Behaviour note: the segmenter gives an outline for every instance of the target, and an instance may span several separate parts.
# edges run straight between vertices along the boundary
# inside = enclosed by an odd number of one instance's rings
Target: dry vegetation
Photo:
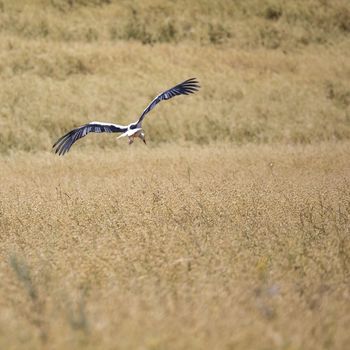
[[[349,343],[350,313],[350,10],[347,0],[265,1],[194,1],[32,0],[0,0],[0,307],[0,349],[346,349]],[[76,144],[65,158],[50,154],[51,144],[66,131],[90,120],[131,122],[158,92],[194,75],[203,87],[197,95],[177,98],[156,107],[144,124],[149,143],[147,147],[137,141],[131,148],[111,135],[90,135]]]
[[[333,145],[331,154],[329,144],[313,146],[284,146],[277,150],[270,146],[220,147],[183,147],[168,145],[161,149],[149,149],[142,146],[102,154],[77,152],[64,159],[49,154],[31,155],[24,154],[3,158],[0,181],[7,186],[1,188],[1,224],[2,284],[0,295],[2,302],[0,348],[16,347],[36,348],[42,343],[52,348],[131,349],[215,349],[232,348],[345,349],[349,341],[350,303],[349,285],[350,259],[350,220],[349,143]]]

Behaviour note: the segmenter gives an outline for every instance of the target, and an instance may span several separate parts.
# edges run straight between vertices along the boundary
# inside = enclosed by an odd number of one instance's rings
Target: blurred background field
[[[206,144],[217,141],[236,143],[308,143],[316,141],[348,139],[350,134],[350,59],[350,12],[347,1],[247,1],[195,1],[190,4],[183,1],[84,1],[64,0],[38,1],[2,1],[0,9],[0,84],[0,152],[5,153],[14,149],[29,151],[48,150],[53,140],[68,129],[96,119],[118,122],[129,122],[135,119],[155,95],[181,81],[194,76],[199,79],[203,87],[197,96],[158,106],[152,115],[151,127],[144,125],[153,144],[165,141],[168,133],[176,140]],[[96,143],[102,147],[116,147],[113,136],[101,137],[85,139],[81,147]]]
[[[350,6],[348,0],[177,1],[49,0],[0,0],[0,275],[0,349],[20,349],[345,349],[349,343],[350,311],[350,191]],[[110,134],[90,135],[75,144],[69,154],[62,158],[51,153],[52,144],[64,133],[91,120],[125,123],[133,122],[156,94],[190,77],[197,77],[202,87],[198,93],[158,104],[143,124],[149,144],[137,142],[130,147]]]

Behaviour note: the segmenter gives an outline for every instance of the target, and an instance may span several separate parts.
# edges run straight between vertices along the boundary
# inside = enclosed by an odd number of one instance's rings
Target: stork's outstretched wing
[[[163,100],[167,100],[175,96],[180,95],[187,95],[196,92],[200,87],[198,82],[195,78],[191,78],[175,86],[170,89],[165,91],[157,96],[147,107],[143,112],[139,119],[135,124],[139,127],[141,127],[141,124],[146,114],[152,110],[159,102]]]
[[[57,140],[53,147],[54,148],[56,147],[55,153],[58,153],[59,155],[63,155],[68,152],[73,144],[79,139],[85,136],[90,132],[101,133],[106,132],[111,133],[126,132],[128,127],[109,123],[97,122],[95,121],[74,129],[69,132]]]

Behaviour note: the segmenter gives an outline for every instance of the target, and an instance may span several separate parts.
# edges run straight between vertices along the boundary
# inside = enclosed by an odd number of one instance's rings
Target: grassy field
[[[286,349],[346,349],[350,341],[350,42],[350,7],[345,0],[282,1],[278,0],[165,2],[158,0],[132,1],[94,0],[0,0],[0,307],[0,349]],[[51,154],[52,143],[69,129],[93,120],[128,123],[134,120],[153,97],[160,92],[190,77],[197,77],[202,87],[198,93],[159,104],[144,122],[148,145],[136,142],[130,147],[113,135],[91,135],[76,143],[66,157]]]

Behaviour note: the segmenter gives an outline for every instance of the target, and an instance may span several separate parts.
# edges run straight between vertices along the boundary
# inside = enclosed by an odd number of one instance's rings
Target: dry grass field
[[[350,341],[350,8],[347,0],[182,1],[46,0],[0,0],[0,241],[0,349],[187,349],[289,349],[346,349]],[[156,94],[190,77],[197,77],[202,87],[198,93],[159,104],[144,122],[148,145],[136,141],[131,147],[111,134],[90,135],[75,144],[70,153],[61,158],[50,152],[55,139],[72,128],[93,120],[127,123],[133,121]]]

